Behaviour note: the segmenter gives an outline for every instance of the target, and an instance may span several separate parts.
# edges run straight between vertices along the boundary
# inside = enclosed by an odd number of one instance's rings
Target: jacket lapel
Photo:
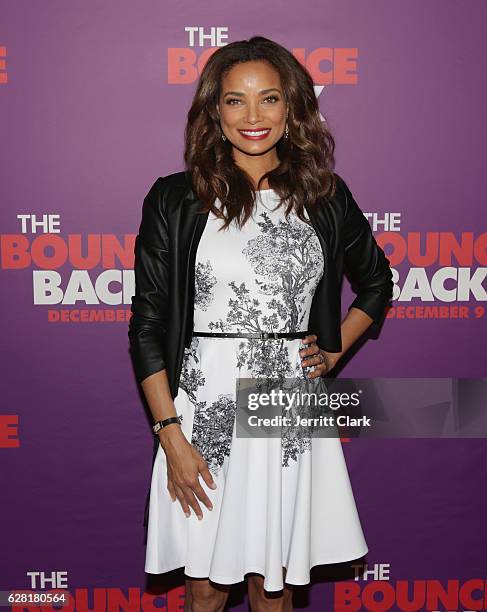
[[[184,255],[186,258],[186,271],[185,278],[187,283],[183,291],[183,295],[186,299],[186,303],[183,307],[187,314],[186,318],[187,328],[185,331],[185,346],[189,347],[191,342],[194,325],[194,304],[196,255],[198,246],[209,216],[209,211],[205,213],[196,213],[202,206],[202,202],[191,193],[191,197],[187,203],[188,208],[187,221],[191,226],[189,242],[187,249],[184,249]]]

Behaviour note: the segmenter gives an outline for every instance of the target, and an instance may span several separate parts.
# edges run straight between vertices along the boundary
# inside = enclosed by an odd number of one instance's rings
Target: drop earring
[[[288,124],[286,123],[285,131],[284,134],[284,138],[287,139],[289,138],[289,133]]]
[[[223,135],[223,131],[221,137],[223,141],[226,141],[226,138],[224,134]]]

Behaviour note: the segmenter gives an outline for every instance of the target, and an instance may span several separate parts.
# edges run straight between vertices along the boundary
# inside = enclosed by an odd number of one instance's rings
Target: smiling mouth
[[[268,136],[271,131],[270,127],[269,129],[265,128],[266,129],[254,130],[238,130],[241,135],[246,138],[252,140],[259,140],[264,138]]]

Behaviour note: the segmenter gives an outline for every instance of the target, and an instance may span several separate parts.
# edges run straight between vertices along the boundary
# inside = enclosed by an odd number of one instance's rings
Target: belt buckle
[[[275,332],[262,332],[261,330],[260,335],[260,339],[268,339],[270,338],[277,339],[277,333]]]

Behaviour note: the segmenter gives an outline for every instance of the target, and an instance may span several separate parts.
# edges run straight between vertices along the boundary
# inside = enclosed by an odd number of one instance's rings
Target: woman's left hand
[[[322,376],[333,368],[341,356],[341,353],[330,353],[320,349],[316,343],[317,337],[316,335],[309,335],[302,339],[302,343],[309,345],[305,348],[300,350],[299,353],[302,359],[302,367],[313,366],[315,368],[306,375],[311,379]]]

